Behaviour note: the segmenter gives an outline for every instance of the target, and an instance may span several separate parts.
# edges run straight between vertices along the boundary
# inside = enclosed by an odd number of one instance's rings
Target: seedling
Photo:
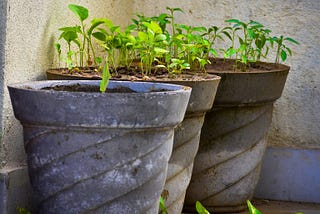
[[[80,22],[80,25],[63,27],[58,29],[63,32],[61,32],[59,39],[63,39],[66,41],[68,48],[66,62],[69,69],[76,66],[74,63],[73,56],[79,55],[79,67],[95,65],[101,63],[101,58],[96,57],[95,51],[92,42],[92,34],[95,28],[104,23],[104,19],[93,19],[87,31],[85,23],[89,15],[88,9],[84,7],[79,5],[69,4],[68,7],[78,18]],[[79,51],[72,51],[72,44],[75,44]],[[59,61],[61,57],[61,48],[58,49],[57,44],[56,46],[59,56]],[[86,62],[84,61],[86,57]]]
[[[247,205],[249,210],[249,214],[261,214],[261,213],[258,209],[253,206],[249,200],[247,200]]]
[[[152,66],[155,61],[159,58],[163,58],[165,54],[169,52],[166,48],[168,44],[166,40],[167,39],[166,35],[164,35],[162,30],[158,23],[152,21],[150,22],[144,22],[142,23],[143,25],[146,29],[146,31],[138,31],[137,40],[137,51],[141,60],[141,65],[142,73],[147,76],[151,74]]]
[[[196,201],[196,209],[198,213],[199,214],[210,214],[208,210],[198,201]]]
[[[295,44],[299,44],[297,41],[291,38],[282,36],[278,37],[270,37],[271,30],[267,29],[261,23],[252,20],[247,23],[241,21],[237,19],[230,19],[225,21],[234,25],[230,28],[228,28],[230,34],[229,38],[231,38],[232,44],[227,50],[223,50],[225,58],[229,58],[235,55],[236,62],[240,62],[245,66],[241,68],[244,72],[246,70],[249,62],[254,62],[259,61],[263,58],[267,58],[270,48],[274,47],[274,43],[277,43],[276,63],[279,63],[279,56],[284,62],[287,58],[287,54],[291,55],[292,53],[290,48],[283,44],[284,41],[288,41]],[[235,48],[236,39],[238,39],[239,46]],[[239,68],[237,65],[237,63],[235,68]],[[243,34],[239,34],[240,31]]]
[[[108,63],[106,63],[103,70],[102,75],[102,80],[100,82],[100,92],[104,93],[106,90],[111,76],[110,74],[109,67]]]
[[[159,206],[160,212],[158,213],[163,214],[168,214],[165,203],[165,201],[161,195],[160,197],[160,202]]]
[[[283,62],[286,61],[288,55],[292,56],[292,52],[290,48],[285,45],[284,42],[287,41],[294,44],[299,44],[297,41],[289,37],[285,37],[282,35],[279,37],[273,37],[269,40],[272,46],[273,46],[273,43],[275,43],[277,44],[277,48],[276,55],[275,63],[279,63],[279,59],[280,57]]]

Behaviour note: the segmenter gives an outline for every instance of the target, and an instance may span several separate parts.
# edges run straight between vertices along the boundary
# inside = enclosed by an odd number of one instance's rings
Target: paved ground
[[[320,204],[305,203],[285,202],[278,201],[260,200],[254,200],[253,199],[252,204],[262,212],[262,214],[295,214],[301,212],[299,213],[308,214],[320,214]],[[247,214],[250,212],[241,212],[241,214]]]

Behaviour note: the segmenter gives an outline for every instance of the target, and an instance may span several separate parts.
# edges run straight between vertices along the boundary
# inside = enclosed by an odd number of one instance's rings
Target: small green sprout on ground
[[[161,196],[160,197],[160,202],[159,206],[160,212],[158,213],[163,214],[168,214],[166,207],[164,198]]]
[[[258,209],[253,206],[249,200],[247,200],[247,204],[249,211],[250,214],[262,214]]]
[[[18,213],[21,214],[31,214],[31,212],[24,208],[17,208]]]
[[[210,214],[208,210],[198,201],[196,201],[196,209],[199,214]]]

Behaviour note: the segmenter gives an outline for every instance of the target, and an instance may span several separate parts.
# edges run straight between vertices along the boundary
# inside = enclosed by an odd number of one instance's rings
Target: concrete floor
[[[262,214],[298,214],[296,213],[303,214],[320,214],[320,204],[307,203],[293,202],[272,201],[268,200],[252,200],[252,203],[256,208],[260,210]],[[249,212],[247,211],[246,212],[242,212],[239,214],[248,214]]]

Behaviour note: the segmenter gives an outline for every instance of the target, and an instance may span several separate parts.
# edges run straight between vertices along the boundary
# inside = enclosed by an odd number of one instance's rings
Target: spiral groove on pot
[[[252,197],[256,183],[252,183],[254,177],[258,177],[262,158],[267,144],[266,135],[268,129],[271,122],[273,103],[259,106],[234,107],[224,108],[215,108],[209,112],[203,126],[198,154],[195,159],[193,172],[191,181],[187,191],[185,202],[185,210],[194,211],[194,204],[198,199],[210,212],[235,212],[241,210],[245,207],[243,202]]]
[[[172,155],[169,161],[168,173],[163,194],[162,194],[166,201],[166,205],[168,213],[176,214],[180,214],[182,211],[186,190],[189,184],[191,178],[193,166],[193,161],[196,155],[198,150],[201,131],[204,119],[204,113],[200,114],[187,114],[185,118],[181,124],[175,129],[174,140]]]
[[[88,130],[84,128],[64,127],[66,128],[30,126],[24,124],[25,149],[28,155],[28,161],[32,184],[39,203],[39,213],[61,213],[65,214],[72,213],[156,213],[158,210],[159,196],[163,187],[167,169],[167,164],[172,148],[173,129],[138,129],[131,131],[124,129],[94,129]],[[157,191],[151,191],[157,186]]]

